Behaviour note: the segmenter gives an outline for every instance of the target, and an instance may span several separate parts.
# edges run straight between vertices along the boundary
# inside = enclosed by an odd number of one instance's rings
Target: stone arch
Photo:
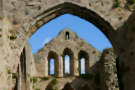
[[[81,74],[81,59],[84,58],[85,60],[85,73],[89,73],[89,67],[90,63],[89,58],[90,58],[88,53],[86,51],[82,50],[80,50],[78,54],[79,66],[79,74]]]
[[[55,18],[61,15],[68,13],[79,17],[83,19],[87,20],[87,21],[92,23],[100,29],[110,41],[114,47],[116,46],[115,41],[113,37],[113,35],[116,35],[116,33],[112,26],[100,16],[96,13],[93,11],[89,9],[76,4],[74,4],[70,2],[66,2],[61,4],[60,4],[53,7],[47,10],[46,10],[35,17],[34,16],[34,20],[31,22],[26,22],[18,33],[19,36],[22,35],[22,32],[20,31],[24,30],[23,33],[28,35],[27,36],[29,37],[39,28],[43,25]]]
[[[70,72],[70,75],[74,75],[74,67],[73,69],[74,65],[74,55],[73,51],[69,48],[65,48],[63,52],[63,76],[65,73],[65,58],[64,60],[65,55],[68,55],[69,57],[69,66],[70,70],[69,68]]]
[[[47,10],[46,10],[35,17],[34,17],[33,21],[29,22],[29,21],[25,23],[22,27],[18,29],[17,36],[17,38],[15,42],[11,47],[17,47],[13,50],[17,52],[15,54],[19,52],[20,54],[24,46],[24,44],[27,40],[26,38],[30,37],[35,31],[43,25],[55,18],[59,16],[67,13],[72,14],[88,21],[89,22],[93,23],[96,26],[102,31],[109,40],[114,48],[114,50],[119,50],[118,43],[119,41],[116,40],[115,37],[118,37],[116,32],[112,26],[111,26],[109,22],[108,22],[96,13],[93,11],[87,8],[83,7],[80,5],[74,4],[70,2],[64,2],[66,3],[59,4]],[[21,50],[20,48],[21,46]],[[17,67],[17,64],[16,65]]]
[[[17,37],[16,42],[10,47],[16,47],[15,51],[17,51],[21,53],[22,50],[24,46],[25,42],[27,42],[27,38],[28,38],[39,28],[43,25],[55,18],[59,16],[67,13],[72,14],[88,21],[89,22],[93,23],[96,26],[102,31],[109,40],[113,46],[116,51],[115,47],[116,48],[118,48],[117,42],[114,36],[118,35],[116,33],[116,32],[110,24],[109,22],[108,22],[96,13],[93,11],[80,5],[74,4],[71,2],[65,2],[60,4],[59,4],[53,7],[51,7],[51,8],[40,13],[40,14],[33,18],[33,21],[28,21],[21,27],[20,27],[16,33],[17,33]],[[21,46],[21,50],[20,48]],[[17,63],[16,64],[17,66]]]
[[[56,76],[57,78],[59,71],[58,73],[59,69],[58,67],[59,65],[59,60],[58,62],[59,58],[58,60],[58,54],[57,53],[53,51],[49,51],[48,56],[48,74],[50,74],[50,59],[54,59],[54,76]]]

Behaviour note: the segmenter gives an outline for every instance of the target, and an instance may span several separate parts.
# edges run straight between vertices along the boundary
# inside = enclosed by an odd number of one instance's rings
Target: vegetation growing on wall
[[[121,1],[120,0],[116,0],[116,2],[114,6],[115,7],[119,7],[121,3]]]
[[[46,90],[58,90],[58,87],[57,89],[56,85],[58,82],[59,81],[55,78],[53,79],[52,80],[47,87]]]
[[[47,80],[51,79],[47,76],[45,77],[43,77],[42,80]]]
[[[11,74],[11,69],[9,67],[7,70],[7,74]]]
[[[17,36],[15,35],[11,35],[10,38],[10,40],[13,40],[17,38]]]

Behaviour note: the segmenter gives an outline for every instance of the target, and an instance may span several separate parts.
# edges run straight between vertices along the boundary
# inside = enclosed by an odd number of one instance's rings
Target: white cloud
[[[47,39],[46,37],[42,43],[42,46],[40,47],[42,47],[51,40],[50,37],[47,37]]]

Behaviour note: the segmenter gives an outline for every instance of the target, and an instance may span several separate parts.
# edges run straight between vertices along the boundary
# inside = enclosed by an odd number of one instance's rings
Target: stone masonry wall
[[[0,0],[0,13],[3,12],[3,16],[0,20],[0,53],[0,64],[1,62],[0,69],[1,67],[0,74],[1,72],[0,81],[3,82],[1,86],[0,85],[0,89],[5,89],[10,90],[13,86],[12,78],[12,74],[7,74],[7,71],[11,71],[13,73],[17,73],[17,68],[20,58],[21,53],[25,45],[25,41],[26,43],[28,38],[40,27],[44,24],[53,19],[63,14],[68,13],[78,16],[92,23],[98,27],[107,37],[110,41],[116,53],[120,60],[120,69],[123,73],[122,77],[123,87],[124,90],[134,90],[135,88],[135,80],[134,75],[135,77],[134,63],[135,63],[134,59],[135,55],[134,54],[135,50],[134,47],[135,41],[135,37],[134,33],[135,27],[134,19],[135,17],[134,4],[129,3],[129,0],[92,0],[54,0]],[[13,40],[10,39],[10,36],[14,36],[18,37]],[[115,1],[121,1],[122,2],[118,3]],[[118,4],[118,5],[119,6],[115,7],[114,6]]]
[[[65,55],[69,55],[70,59],[70,71],[71,75],[76,76],[80,75],[79,74],[79,70],[80,66],[79,63],[79,59],[84,58],[85,58],[86,63],[85,72],[87,73],[91,73],[95,71],[97,69],[95,68],[91,68],[94,67],[95,63],[99,61],[101,53],[94,48],[89,44],[87,43],[82,39],[75,34],[77,33],[75,33],[70,30],[66,28],[67,29],[65,29],[59,33],[59,35],[52,40],[42,48],[39,52],[34,55],[35,59],[34,57],[36,63],[36,67],[38,71],[39,76],[47,76],[49,75],[48,70],[51,67],[47,66],[49,65],[49,61],[48,57],[50,54],[50,57],[55,59],[54,61],[55,70],[59,70],[54,73],[57,73],[56,77],[63,77],[63,73],[64,73],[63,69],[65,65],[63,65],[64,61],[64,59],[63,61]],[[68,32],[69,32],[69,38],[70,39],[66,40],[65,33]],[[57,55],[58,61],[56,61],[56,57]],[[55,64],[55,62],[56,62],[58,63]],[[52,51],[52,55],[51,53]]]
[[[100,89],[103,90],[119,90],[119,86],[117,73],[116,62],[116,56],[113,49],[111,48],[107,49],[105,49],[102,54],[100,62],[100,80],[101,78],[100,83]]]

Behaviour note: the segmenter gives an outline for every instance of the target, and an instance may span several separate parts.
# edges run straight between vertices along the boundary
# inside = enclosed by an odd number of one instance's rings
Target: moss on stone
[[[36,88],[36,90],[40,90],[40,88]]]
[[[51,79],[47,76],[45,77],[43,77],[42,80],[47,80]]]
[[[12,33],[13,33],[13,29],[9,29],[9,32]]]
[[[119,7],[121,3],[121,1],[120,0],[116,0],[116,2],[114,6],[115,7]]]
[[[35,77],[33,77],[33,83],[37,83],[37,78]]]
[[[48,85],[46,89],[47,90],[58,90],[58,87],[57,89],[56,85],[58,82],[58,81],[55,77]]]
[[[55,77],[51,82],[52,85],[56,85],[58,82],[58,81]]]
[[[7,74],[11,74],[11,69],[9,67],[7,70]]]
[[[10,40],[13,40],[17,38],[17,36],[15,35],[11,35],[10,38]]]
[[[122,16],[121,17],[120,15],[119,20],[122,20]]]

